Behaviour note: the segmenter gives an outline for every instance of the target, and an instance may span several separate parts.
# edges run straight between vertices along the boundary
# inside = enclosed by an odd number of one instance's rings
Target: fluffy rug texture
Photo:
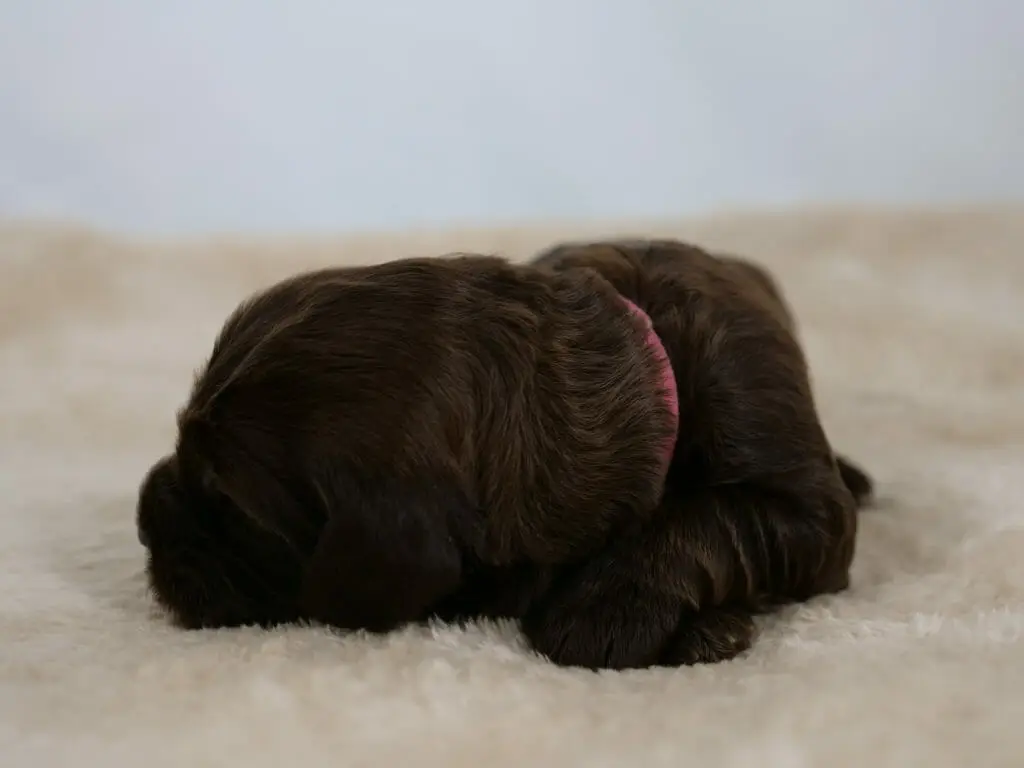
[[[956,212],[839,211],[727,216],[697,221],[602,224],[312,239],[243,238],[142,242],[71,227],[13,223],[0,226],[0,664],[0,761],[5,766],[439,766],[1024,766],[1024,221],[1024,210]],[[526,651],[513,625],[425,626],[386,637],[346,636],[308,627],[187,633],[169,627],[147,595],[133,520],[135,493],[144,470],[173,444],[173,416],[225,315],[250,291],[301,268],[473,249],[522,257],[562,237],[670,234],[750,256],[775,269],[799,316],[824,421],[836,446],[867,466],[880,483],[877,507],[864,515],[851,591],[786,611],[764,622],[754,649],[731,664],[602,674],[556,668]]]

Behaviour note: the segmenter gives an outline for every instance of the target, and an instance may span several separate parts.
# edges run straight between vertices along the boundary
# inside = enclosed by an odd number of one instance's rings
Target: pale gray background
[[[65,215],[130,231],[328,230],[538,218],[678,214],[741,206],[854,201],[928,203],[1008,201],[1024,199],[1024,2],[1015,0],[364,0],[0,0],[0,215]]]

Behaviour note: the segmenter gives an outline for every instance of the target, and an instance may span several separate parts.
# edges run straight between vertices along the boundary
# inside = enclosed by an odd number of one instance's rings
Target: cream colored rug
[[[0,228],[0,758],[2,766],[275,766],[759,766],[1024,766],[1024,211],[962,213],[829,212],[739,216],[688,222],[355,237],[332,241],[238,240],[144,243],[58,226],[5,225]],[[753,651],[732,663],[687,669],[598,674],[557,669],[525,652],[512,626],[413,629],[384,639],[337,635],[314,629],[185,633],[169,628],[148,601],[133,521],[134,493],[145,468],[172,444],[174,413],[223,318],[247,292],[302,267],[473,249],[523,256],[565,235],[674,234],[755,257],[776,270],[800,317],[825,421],[836,445],[869,468],[880,484],[878,508],[864,516],[852,591],[788,611],[766,623]]]

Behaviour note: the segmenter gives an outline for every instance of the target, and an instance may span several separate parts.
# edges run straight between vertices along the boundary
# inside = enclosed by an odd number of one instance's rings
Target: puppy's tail
[[[841,478],[854,497],[858,508],[861,509],[871,504],[874,497],[874,482],[867,473],[843,456],[837,456],[836,458]]]

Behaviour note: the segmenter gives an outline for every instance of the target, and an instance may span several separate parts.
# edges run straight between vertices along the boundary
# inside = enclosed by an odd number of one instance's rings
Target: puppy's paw
[[[522,629],[532,647],[558,665],[595,669],[622,669],[647,667],[656,664],[664,646],[676,629],[681,608],[673,600],[653,593],[639,593],[635,590],[584,589],[584,584],[580,589],[557,595],[528,613],[522,620]]]
[[[677,630],[662,652],[658,663],[662,666],[679,666],[718,662],[732,659],[751,647],[756,631],[752,614],[739,609],[710,608],[684,617]]]

